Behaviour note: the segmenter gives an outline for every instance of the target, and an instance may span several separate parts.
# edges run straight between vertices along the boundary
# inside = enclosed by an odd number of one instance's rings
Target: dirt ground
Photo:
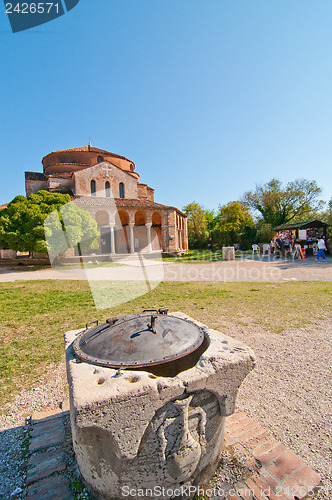
[[[139,259],[123,260],[120,266],[112,267],[100,267],[90,268],[86,270],[65,268],[61,269],[45,269],[33,271],[23,270],[15,270],[0,268],[0,282],[10,282],[18,280],[62,279],[69,280],[108,280],[112,281],[143,280],[147,278],[152,281],[202,281],[251,282],[316,281],[332,281],[332,257],[328,256],[325,261],[317,262],[316,257],[309,257],[302,261],[297,261],[264,257],[257,257],[245,256],[234,261],[206,263],[199,264],[193,263],[172,263],[145,259],[143,268]]]

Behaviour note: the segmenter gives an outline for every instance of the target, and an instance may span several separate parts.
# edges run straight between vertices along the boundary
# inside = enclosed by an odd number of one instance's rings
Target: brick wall
[[[150,201],[154,201],[154,189],[142,183],[138,183],[137,186],[137,190],[138,198],[143,199]]]
[[[26,179],[25,184],[26,196],[28,196],[32,194],[36,194],[38,191],[43,190],[47,190],[47,180],[43,181],[37,180],[32,180]]]
[[[53,177],[49,177],[47,182],[48,186],[48,190],[51,192],[65,193],[69,193],[73,188],[73,182],[72,178],[65,179],[63,178]]]
[[[124,185],[124,194],[125,198],[136,199],[138,198],[137,189],[137,180],[129,174],[123,171],[115,166],[105,162],[103,162],[95,166],[73,173],[74,181],[74,186],[75,194],[79,196],[82,195],[91,195],[91,180],[96,181],[96,196],[105,196],[105,183],[107,180],[110,184],[112,193],[114,198],[119,198],[119,184],[121,181]]]

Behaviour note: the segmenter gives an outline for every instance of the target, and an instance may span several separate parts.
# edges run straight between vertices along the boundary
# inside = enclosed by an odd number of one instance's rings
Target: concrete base
[[[79,468],[88,489],[95,498],[108,500],[126,497],[131,498],[170,498],[182,487],[204,483],[211,477],[217,467],[222,443],[226,416],[234,412],[236,394],[243,380],[255,364],[254,354],[251,349],[219,332],[207,329],[211,343],[194,366],[173,377],[160,377],[146,371],[118,371],[89,364],[78,360],[74,355],[72,343],[79,331],[72,331],[65,334],[73,443]],[[178,318],[187,318],[183,313],[174,313]]]
[[[233,246],[229,246],[231,247],[223,247],[222,250],[223,261],[235,260],[235,247]]]

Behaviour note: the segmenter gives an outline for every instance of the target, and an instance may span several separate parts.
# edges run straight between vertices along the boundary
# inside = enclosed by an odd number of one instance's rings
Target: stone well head
[[[65,335],[73,444],[79,469],[90,494],[97,499],[149,498],[156,487],[160,498],[169,499],[178,488],[201,484],[209,480],[217,467],[221,450],[226,416],[234,412],[236,395],[240,385],[255,363],[254,353],[249,347],[180,313],[166,314],[165,309],[158,312],[112,318],[102,325],[82,331],[69,331]]]

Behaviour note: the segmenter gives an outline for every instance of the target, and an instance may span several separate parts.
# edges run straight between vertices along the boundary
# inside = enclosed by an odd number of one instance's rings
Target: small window
[[[91,195],[94,196],[96,195],[96,184],[95,180],[91,180]]]
[[[119,196],[120,198],[124,198],[124,184],[121,182],[119,185]]]
[[[97,163],[103,162],[103,157],[99,156],[97,158]]]
[[[108,181],[105,183],[105,187],[106,197],[109,198],[110,198],[110,183]]]

